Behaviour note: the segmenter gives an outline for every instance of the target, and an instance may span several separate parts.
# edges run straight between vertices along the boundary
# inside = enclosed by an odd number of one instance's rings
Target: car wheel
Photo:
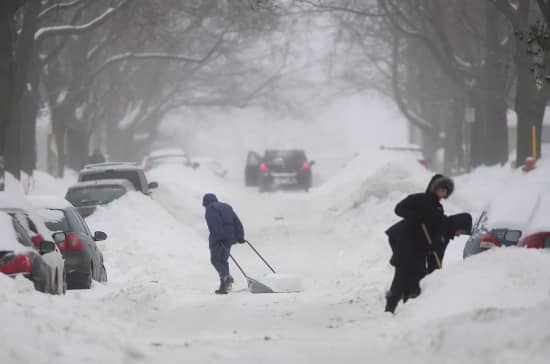
[[[61,294],[60,289],[59,274],[58,270],[55,271],[54,280],[54,284],[53,282],[51,293],[57,295]]]
[[[67,290],[68,285],[67,283],[67,279],[66,272],[67,271],[63,270],[63,290],[62,294],[65,295]]]
[[[87,275],[86,276],[83,282],[82,289],[90,289],[92,285],[93,273],[93,266],[91,263],[89,274]]]
[[[99,281],[102,282],[107,282],[108,280],[106,269],[104,266],[102,266]]]

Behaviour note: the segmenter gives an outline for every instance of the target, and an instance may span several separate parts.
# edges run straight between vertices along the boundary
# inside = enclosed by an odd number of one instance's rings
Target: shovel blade
[[[247,280],[248,284],[248,288],[251,293],[274,293],[274,292],[271,288],[256,280],[249,277]]]
[[[255,279],[248,277],[248,288],[251,293],[293,293],[302,291],[301,281],[293,275],[285,274],[267,274],[259,279]]]

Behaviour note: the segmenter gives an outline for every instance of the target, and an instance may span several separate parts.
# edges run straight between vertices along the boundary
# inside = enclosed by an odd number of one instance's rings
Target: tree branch
[[[40,41],[45,38],[55,36],[77,35],[91,30],[101,25],[111,18],[111,17],[126,5],[129,4],[129,0],[122,0],[118,6],[109,8],[102,14],[96,18],[92,20],[86,24],[75,26],[68,25],[60,26],[55,26],[42,28],[37,31],[34,36],[35,41]]]
[[[75,0],[65,3],[57,3],[43,10],[43,11],[38,14],[38,19],[41,19],[45,17],[50,13],[55,10],[59,10],[68,9],[72,7],[77,6],[90,0]]]

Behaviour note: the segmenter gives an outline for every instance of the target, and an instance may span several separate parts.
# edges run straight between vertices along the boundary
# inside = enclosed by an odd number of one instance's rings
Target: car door
[[[85,220],[81,216],[75,208],[70,208],[67,212],[70,216],[71,220],[74,220],[75,225],[78,230],[78,234],[88,247],[89,245],[91,256],[95,270],[94,274],[97,279],[98,275],[103,264],[102,257],[101,253]]]
[[[259,183],[259,173],[260,175],[259,167],[262,162],[262,157],[258,153],[253,151],[249,151],[247,157],[245,171],[245,186],[257,186]]]

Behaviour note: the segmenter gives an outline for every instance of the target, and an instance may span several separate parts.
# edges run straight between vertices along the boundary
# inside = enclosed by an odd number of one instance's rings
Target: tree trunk
[[[13,47],[14,37],[13,21],[14,13],[8,4],[9,2],[4,1],[0,3],[0,156],[5,155],[5,147],[8,125],[10,124],[11,106],[11,99],[14,81]]]
[[[15,82],[12,92],[14,103],[11,115],[12,119],[7,131],[6,154],[6,168],[19,179],[21,170],[32,172],[35,162],[35,134],[36,112],[38,108],[38,76],[34,60],[35,54],[34,50],[35,46],[34,37],[37,26],[37,17],[42,5],[40,1],[32,1],[25,5],[22,30],[18,38],[15,56],[16,62]]]
[[[518,167],[524,164],[526,158],[532,156],[532,128],[537,127],[537,138],[536,143],[537,157],[540,157],[541,145],[542,124],[546,105],[550,95],[550,88],[547,84],[543,84],[539,89],[534,75],[530,70],[533,61],[527,53],[527,49],[528,45],[525,41],[517,40],[514,60],[516,69],[517,79],[515,106],[517,117],[516,156],[516,166]],[[530,4],[528,0],[522,0],[518,12],[518,18],[520,22],[516,31],[526,31],[528,26],[528,17]]]

